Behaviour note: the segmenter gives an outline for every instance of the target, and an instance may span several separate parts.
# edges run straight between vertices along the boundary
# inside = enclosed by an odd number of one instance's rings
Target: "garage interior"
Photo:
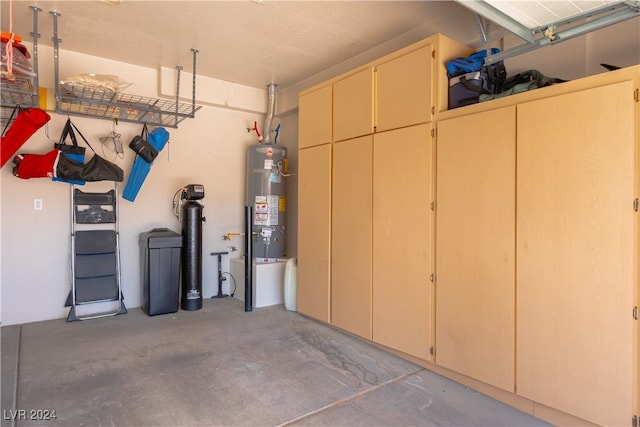
[[[640,176],[637,87],[640,80],[640,4],[636,1],[497,2],[491,1],[200,1],[102,0],[84,1],[2,1],[2,30],[20,33],[36,69],[36,102],[52,119],[27,140],[20,152],[45,153],[58,139],[68,119],[81,130],[99,154],[125,170],[117,210],[117,281],[115,312],[76,321],[73,189],[109,191],[104,182],[73,186],[48,179],[17,179],[10,163],[1,170],[0,314],[3,427],[30,425],[491,425],[520,426],[567,425],[640,424],[640,350],[637,213],[619,226],[636,230],[610,251],[633,247],[613,277],[623,277],[619,291],[579,300],[602,305],[623,300],[624,321],[612,315],[601,322],[625,326],[598,345],[598,352],[628,344],[620,361],[590,369],[633,378],[601,393],[619,395],[624,415],[600,410],[599,391],[575,393],[592,398],[583,412],[565,399],[562,387],[546,389],[547,401],[523,385],[533,377],[517,369],[531,363],[518,340],[531,312],[517,298],[526,296],[522,257],[502,263],[512,269],[512,325],[488,334],[483,318],[468,326],[474,333],[509,337],[514,347],[495,360],[509,360],[507,386],[473,374],[477,366],[495,364],[481,353],[447,354],[465,339],[439,328],[461,315],[443,311],[459,298],[461,311],[470,307],[459,290],[436,292],[436,264],[442,272],[456,263],[437,256],[452,250],[441,243],[446,217],[414,225],[412,231],[395,234],[391,266],[387,293],[376,295],[376,237],[363,246],[362,231],[376,233],[372,205],[359,185],[382,188],[367,156],[350,157],[337,124],[339,87],[345,79],[368,67],[373,70],[372,101],[380,102],[378,66],[435,39],[431,119],[383,128],[381,121],[356,137],[382,138],[394,131],[420,129],[433,123],[433,142],[459,135],[475,138],[454,123],[469,123],[483,139],[482,116],[492,108],[478,105],[447,112],[445,50],[468,53],[498,47],[501,52],[486,63],[504,62],[510,76],[533,68],[568,83],[569,93],[627,82],[634,87],[635,97],[611,134],[633,144],[630,169],[620,166],[620,176],[633,176],[631,191],[637,204]],[[62,79],[95,73],[119,77],[124,89],[185,111],[157,113],[161,120],[100,116],[90,111],[73,111],[74,100],[60,93]],[[389,343],[412,332],[403,327],[380,339],[379,301],[411,300],[400,282],[415,260],[426,258],[429,315],[426,335],[413,337],[408,348]],[[180,270],[165,258],[153,267],[174,276],[160,280],[172,289],[167,312],[149,313],[149,285],[148,233],[167,231],[180,237]],[[142,124],[169,130],[160,148],[133,196],[128,187],[141,157],[126,145],[141,132]],[[332,136],[319,144],[309,143],[307,95],[332,87]],[[265,147],[271,183],[287,182],[281,193],[251,194],[252,178],[247,166],[252,148],[261,153]],[[318,146],[331,150],[330,178],[307,192],[310,153]],[[484,103],[522,115],[544,95],[530,94]],[[410,248],[425,224],[432,227],[429,253],[394,257]],[[516,239],[530,231],[519,217],[514,220],[513,254],[524,254],[530,247]],[[427,173],[442,180],[442,195],[457,178],[442,168]],[[429,158],[433,166],[462,152],[441,147]],[[410,194],[418,186],[389,174],[397,192]],[[470,318],[481,312],[491,319],[500,317],[481,297]],[[333,251],[327,262],[307,249],[327,244]],[[321,222],[310,211],[323,209],[327,181],[330,206]],[[505,198],[517,216],[534,206]],[[353,290],[364,284],[369,294],[339,288],[345,277],[353,279]],[[495,125],[497,140],[509,129],[506,114]],[[15,105],[3,96],[2,126]],[[564,95],[561,84],[542,89],[553,98]],[[325,294],[317,294],[315,282],[329,273]],[[326,241],[308,232],[325,230],[324,218],[331,220]],[[360,108],[353,97],[354,108],[342,116],[355,123]],[[125,145],[122,153],[108,146],[116,134]],[[494,272],[489,267],[476,277],[480,283]],[[358,263],[364,258],[371,263],[363,276]],[[370,311],[359,325],[361,303]],[[370,108],[376,122],[382,102]],[[581,120],[560,109],[570,123]],[[525,158],[523,144],[513,157]],[[574,384],[589,384],[589,373]],[[435,198],[423,211],[435,211]],[[248,255],[254,268],[243,269]],[[455,211],[442,202],[442,213]],[[198,246],[187,256],[186,245]],[[405,323],[417,313],[405,313]],[[476,153],[472,143],[464,152]]]

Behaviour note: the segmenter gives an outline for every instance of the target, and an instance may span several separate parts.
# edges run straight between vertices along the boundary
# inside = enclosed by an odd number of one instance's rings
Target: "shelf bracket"
[[[191,48],[193,55],[192,78],[192,109],[191,118],[195,117],[196,105],[196,74],[197,76],[196,67],[196,57],[199,52],[196,48]]]
[[[34,105],[39,107],[39,76],[38,53],[38,40],[40,37],[38,30],[38,13],[43,10],[35,6],[29,6],[33,11],[33,32],[30,32],[30,34],[33,38],[33,62],[32,69],[34,70],[33,87]]]
[[[59,108],[60,93],[59,88],[59,45],[62,40],[58,36],[58,18],[61,14],[56,11],[52,11],[48,12],[52,15],[53,21],[53,36],[51,40],[53,41],[54,53],[54,74],[55,94],[56,112],[58,112]]]

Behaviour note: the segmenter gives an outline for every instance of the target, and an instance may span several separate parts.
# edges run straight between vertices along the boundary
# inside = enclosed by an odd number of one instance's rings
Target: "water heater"
[[[259,259],[268,259],[281,258],[285,256],[285,231],[286,207],[285,176],[287,172],[287,167],[286,149],[277,145],[262,144],[248,146],[247,155],[247,174],[246,205],[253,208],[251,225],[252,241],[252,257]]]

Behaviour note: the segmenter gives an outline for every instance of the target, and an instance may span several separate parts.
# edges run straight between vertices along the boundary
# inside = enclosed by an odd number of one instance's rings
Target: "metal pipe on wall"
[[[275,114],[276,94],[276,90],[277,84],[272,83],[267,86],[268,90],[268,109],[264,125],[263,132],[263,144],[268,145],[272,143],[271,135],[272,129],[271,130],[273,119]]]

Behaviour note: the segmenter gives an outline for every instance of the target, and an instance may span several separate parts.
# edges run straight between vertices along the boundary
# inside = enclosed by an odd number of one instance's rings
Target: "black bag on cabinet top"
[[[533,69],[519,73],[507,78],[504,82],[501,92],[493,94],[484,94],[480,95],[480,102],[482,102],[515,94],[536,89],[554,84],[566,82],[566,80],[556,78],[548,77],[537,70]]]
[[[487,65],[484,65],[484,61],[487,55],[487,50],[482,50],[467,57],[454,59],[446,63],[449,82],[449,109],[451,109],[473,104],[479,102],[480,95],[500,93],[507,74],[506,69],[502,61]],[[496,48],[491,48],[491,55],[501,52]]]

